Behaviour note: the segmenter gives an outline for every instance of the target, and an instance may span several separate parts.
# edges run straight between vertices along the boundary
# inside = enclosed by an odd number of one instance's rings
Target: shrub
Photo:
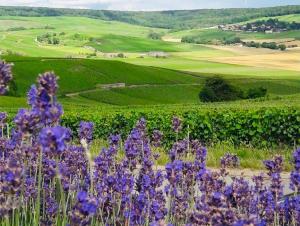
[[[160,40],[162,38],[163,34],[164,33],[160,33],[154,32],[153,31],[148,34],[148,38],[155,40]]]
[[[285,44],[281,44],[277,47],[282,51],[286,50],[286,48],[287,48]]]
[[[117,56],[119,58],[125,58],[125,57],[124,53],[118,53]]]
[[[247,93],[246,98],[249,99],[253,99],[262,97],[266,96],[267,92],[267,89],[262,87],[258,87],[260,88],[250,88]]]
[[[205,84],[199,95],[201,101],[206,102],[211,102],[226,101],[239,99],[243,96],[241,91],[237,88],[228,83],[227,81],[219,77],[214,77],[206,80]]]

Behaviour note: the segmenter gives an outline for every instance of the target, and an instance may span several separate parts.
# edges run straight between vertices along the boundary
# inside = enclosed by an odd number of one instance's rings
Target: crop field
[[[231,38],[239,36],[244,40],[254,40],[258,42],[296,43],[300,31],[291,31],[269,34],[261,33],[221,31],[212,27],[175,30],[164,28],[149,27],[111,20],[111,21],[81,16],[22,16],[0,16],[0,50],[4,52],[2,58],[13,64],[14,79],[7,96],[1,97],[0,108],[11,113],[16,113],[19,107],[26,107],[25,97],[31,84],[36,81],[36,76],[47,71],[52,71],[59,76],[59,84],[58,99],[63,104],[66,115],[75,112],[97,112],[102,115],[106,113],[135,111],[140,112],[146,112],[151,109],[163,109],[167,112],[183,111],[183,109],[202,109],[207,112],[222,109],[240,109],[281,108],[292,107],[298,109],[300,105],[300,73],[299,48],[288,49],[284,51],[250,48],[238,46],[208,45],[181,43],[181,38],[186,35],[198,35],[209,41]],[[263,87],[267,89],[267,96],[261,99],[232,101],[224,103],[204,103],[200,101],[199,94],[205,83],[205,80],[215,76],[220,76],[230,83],[245,92],[252,88]],[[289,22],[298,21],[299,14],[291,14],[275,17]],[[48,43],[42,39],[46,35],[60,39],[58,44]],[[148,37],[151,33],[162,35],[162,39],[155,40]],[[270,17],[260,17],[249,21]]]

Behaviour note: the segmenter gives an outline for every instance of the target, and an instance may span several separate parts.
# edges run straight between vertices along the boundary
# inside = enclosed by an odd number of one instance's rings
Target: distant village
[[[219,29],[225,31],[247,32],[257,32],[274,33],[278,33],[291,30],[300,30],[300,23],[293,22],[291,23],[283,21],[279,21],[278,19],[270,19],[268,20],[263,20],[257,21],[250,23],[244,24],[240,24],[220,25],[218,27]]]

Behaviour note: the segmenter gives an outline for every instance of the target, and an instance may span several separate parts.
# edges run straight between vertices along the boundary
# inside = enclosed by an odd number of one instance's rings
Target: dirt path
[[[97,88],[71,93],[66,94],[67,97],[72,97],[77,96],[81,94],[91,93],[97,91],[114,89],[119,88],[119,89],[126,88],[132,88],[151,87],[164,87],[169,86],[167,87],[178,86],[196,86],[200,85],[198,83],[184,84],[150,84],[132,85],[125,85],[125,83],[117,83],[113,84],[103,84],[97,85]],[[119,85],[122,84],[124,85]]]
[[[262,170],[242,169],[228,169],[227,171],[229,172],[229,176],[226,180],[227,183],[231,183],[232,180],[230,179],[233,177],[242,177],[248,181],[249,181],[250,184],[253,184],[252,179],[253,176],[257,176],[263,174],[264,182],[265,180],[265,185],[269,185],[270,183],[270,181],[269,176],[268,176],[266,171]],[[283,187],[284,195],[292,193],[292,191],[289,187],[290,179],[290,173],[288,172],[283,172],[281,175]],[[156,169],[164,171],[166,167],[162,166],[157,166]],[[217,171],[220,169],[212,168],[208,168],[213,171]]]

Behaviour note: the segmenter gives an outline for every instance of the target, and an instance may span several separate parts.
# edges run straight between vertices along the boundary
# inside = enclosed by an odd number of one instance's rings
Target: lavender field
[[[157,130],[147,135],[147,121],[141,118],[123,142],[118,134],[111,134],[108,138],[110,147],[100,148],[99,154],[95,157],[91,154],[90,149],[93,139],[93,122],[81,122],[78,131],[78,137],[71,134],[71,130],[60,125],[63,110],[56,97],[58,87],[56,74],[48,72],[38,76],[37,85],[32,85],[28,93],[29,109],[20,109],[14,119],[14,128],[10,134],[6,122],[6,113],[0,113],[1,136],[0,141],[0,226],[15,225],[149,225],[153,226],[182,225],[233,225],[237,226],[256,225],[300,225],[300,196],[298,192],[300,188],[300,149],[295,150],[292,163],[294,168],[290,173],[290,188],[293,192],[288,195],[284,195],[282,178],[283,160],[282,156],[275,156],[274,159],[264,161],[266,172],[255,176],[250,181],[241,176],[230,177],[228,170],[239,166],[239,157],[229,153],[220,159],[220,167],[217,171],[209,169],[206,164],[207,149],[198,141],[189,139],[188,135],[183,139],[177,139],[168,152],[169,161],[164,167],[155,164],[159,155],[152,151],[161,145],[164,134]],[[7,92],[7,85],[12,78],[11,65],[0,62],[0,94]],[[174,115],[171,122],[175,137],[182,130],[182,120]]]

